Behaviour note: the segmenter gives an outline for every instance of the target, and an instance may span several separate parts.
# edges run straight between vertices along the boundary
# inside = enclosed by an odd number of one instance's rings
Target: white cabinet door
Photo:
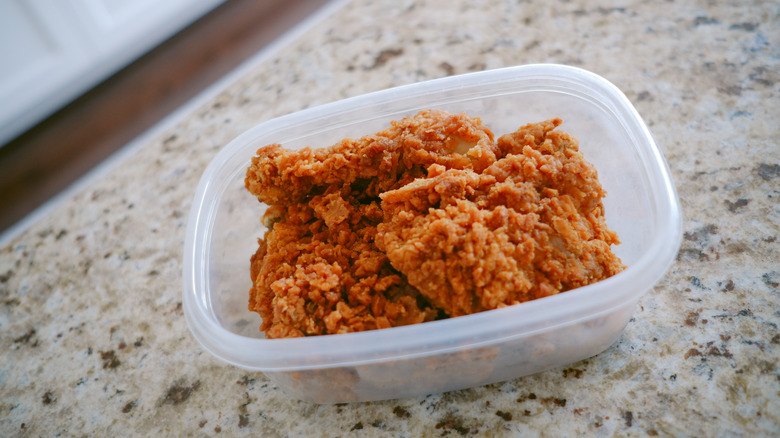
[[[62,8],[64,1],[49,9],[41,9],[37,2],[26,0],[0,0],[0,103],[0,145],[31,125],[35,114],[49,113],[55,106],[51,100],[56,100],[55,91],[67,88],[69,79],[88,63],[94,50],[72,27],[70,22],[75,18],[72,12],[68,18],[67,8]]]
[[[0,145],[4,144],[27,129],[212,9],[225,0],[0,0]]]

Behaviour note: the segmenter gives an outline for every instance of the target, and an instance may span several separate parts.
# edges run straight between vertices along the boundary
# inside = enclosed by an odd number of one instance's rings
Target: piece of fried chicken
[[[617,236],[605,224],[601,199],[605,195],[592,165],[584,160],[575,139],[565,133],[553,131],[562,121],[554,119],[541,123],[524,126],[514,133],[503,136],[496,141],[501,156],[481,172],[476,169],[449,169],[440,165],[429,166],[426,177],[381,195],[385,220],[378,226],[377,247],[386,253],[393,266],[434,305],[453,317],[516,304],[590,284],[613,275],[625,268],[611,250],[610,245],[619,243]]]
[[[346,139],[327,149],[284,150],[279,144],[260,148],[247,171],[245,183],[247,189],[270,207],[263,220],[269,228],[251,261],[252,288],[248,308],[259,313],[263,320],[261,328],[269,338],[289,337],[354,332],[417,323],[434,319],[441,313],[429,304],[390,263],[386,254],[375,247],[376,228],[384,219],[379,194],[399,188],[425,175],[428,167],[435,164],[455,169],[469,168],[494,154],[496,147],[492,133],[476,119],[434,111],[426,111],[393,123],[389,129],[357,140]],[[452,153],[463,146],[470,154]]]
[[[357,140],[346,139],[327,149],[287,151],[277,144],[259,149],[247,171],[246,188],[270,207],[263,220],[269,228],[251,262],[252,288],[248,307],[263,317],[261,329],[271,338],[354,332],[428,321],[444,315],[457,316],[514,304],[598,281],[620,271],[623,266],[610,250],[618,237],[605,226],[601,201],[604,194],[592,166],[583,159],[572,137],[552,130],[561,123],[558,119],[524,127],[495,141],[492,132],[476,118],[429,110],[393,123],[389,129]]]

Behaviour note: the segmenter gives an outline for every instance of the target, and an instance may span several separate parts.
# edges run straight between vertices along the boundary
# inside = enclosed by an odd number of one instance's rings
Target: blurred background
[[[327,0],[38,0],[0,0],[0,175],[0,234],[62,191],[109,156],[326,4]]]

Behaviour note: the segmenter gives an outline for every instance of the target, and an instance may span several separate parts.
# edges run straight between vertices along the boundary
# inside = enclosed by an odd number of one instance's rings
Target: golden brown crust
[[[510,305],[589,284],[619,272],[624,267],[609,248],[619,240],[605,225],[601,200],[604,195],[593,166],[584,160],[573,137],[553,130],[561,123],[559,119],[528,125],[498,139],[477,119],[429,110],[393,123],[389,129],[357,140],[347,139],[327,149],[287,151],[276,144],[260,149],[247,172],[246,188],[270,207],[263,222],[271,226],[251,261],[250,310],[259,312],[263,319],[261,329],[271,338],[354,332],[422,322],[436,318],[441,311],[453,317]]]
[[[386,253],[393,266],[434,305],[454,317],[519,303],[579,287],[607,278],[623,269],[623,265],[610,249],[610,244],[618,244],[617,235],[606,228],[601,200],[604,194],[594,168],[584,160],[575,140],[567,134],[551,131],[562,122],[555,120],[526,126],[511,134],[502,136],[497,143],[503,155],[481,172],[472,169],[456,170],[434,165],[428,168],[428,175],[398,189],[381,194],[385,221],[378,226],[377,247]]]

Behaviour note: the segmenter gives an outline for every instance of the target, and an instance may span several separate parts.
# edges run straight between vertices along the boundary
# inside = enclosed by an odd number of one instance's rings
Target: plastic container
[[[557,65],[527,65],[444,78],[381,91],[313,108],[261,123],[229,143],[206,169],[195,194],[186,235],[183,265],[183,307],[191,332],[206,350],[225,362],[263,372],[291,397],[321,403],[360,401],[409,397],[470,387],[520,377],[587,358],[608,348],[618,337],[632,315],[637,300],[662,277],[678,252],[681,236],[681,216],[679,202],[664,159],[639,115],[624,95],[604,78],[580,69]],[[604,201],[607,224],[619,234],[622,244],[613,249],[629,268],[608,280],[546,298],[483,313],[414,325],[359,333],[288,339],[264,339],[258,314],[248,311],[249,259],[264,231],[260,221],[264,208],[243,186],[245,171],[258,147],[277,142],[288,148],[329,146],[345,137],[358,137],[384,129],[390,122],[428,107],[477,116],[498,136],[524,124],[561,116],[564,122],[560,129],[577,137],[586,159],[593,163],[608,194]]]

